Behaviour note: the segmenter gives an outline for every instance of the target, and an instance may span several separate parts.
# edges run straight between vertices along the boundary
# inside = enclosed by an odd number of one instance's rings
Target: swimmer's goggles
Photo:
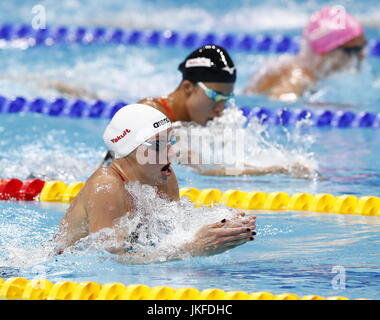
[[[202,88],[206,96],[216,103],[222,101],[227,101],[233,98],[234,96],[234,94],[232,93],[228,95],[224,95],[221,93],[217,91],[215,91],[205,86],[204,83],[200,82],[197,82],[197,85],[201,88]]]
[[[150,149],[157,151],[155,152],[159,152],[162,150],[166,148],[170,145],[172,145],[176,144],[177,141],[176,136],[172,136],[169,140],[165,141],[166,140],[160,140],[158,139],[152,142],[147,142],[141,143],[146,146]]]
[[[363,45],[359,46],[347,47],[340,47],[339,49],[343,51],[345,54],[349,55],[353,55],[358,54],[366,47],[367,43],[367,40]]]

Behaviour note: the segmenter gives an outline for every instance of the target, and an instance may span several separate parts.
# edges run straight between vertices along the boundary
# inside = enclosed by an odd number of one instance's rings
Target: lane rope
[[[193,187],[180,188],[180,196],[188,198],[196,207],[207,206],[224,205],[233,208],[244,210],[294,211],[329,213],[347,214],[369,216],[380,216],[380,198],[375,196],[368,195],[359,198],[353,195],[341,195],[337,196],[327,193],[322,193],[314,195],[307,193],[299,193],[289,194],[285,192],[271,192],[267,193],[260,191],[252,191],[248,192],[237,190],[228,190],[224,192],[218,189],[206,189],[200,190]],[[38,179],[32,179],[24,182],[18,179],[10,178],[11,179],[0,180],[0,200],[36,201],[70,203],[80,191],[85,182],[74,182],[68,185],[62,181],[45,181]]]
[[[75,26],[71,27],[63,26],[48,26],[44,29],[34,29],[31,25],[25,24],[15,24],[5,23],[0,26],[0,40],[7,42],[18,40],[25,41],[27,46],[38,46],[40,45],[51,46],[59,44],[107,44],[148,46],[159,47],[172,47],[177,46],[192,49],[207,44],[215,44],[220,45],[228,50],[237,50],[249,52],[266,53],[264,52],[277,53],[289,53],[293,54],[299,51],[300,36],[278,35],[273,35],[231,34],[233,33],[220,34],[212,32],[207,33],[189,32],[182,32],[171,30],[149,30],[127,29],[104,27],[91,27]],[[380,56],[380,40],[376,39],[369,39],[367,47],[368,55],[376,57]]]
[[[109,283],[102,285],[95,282],[85,282],[60,281],[53,283],[46,279],[37,279],[29,280],[18,277],[12,277],[4,281],[0,277],[0,299],[51,300],[349,300],[345,297],[335,296],[326,298],[316,295],[308,295],[301,297],[291,293],[284,293],[276,295],[269,292],[257,292],[249,293],[242,291],[226,291],[219,289],[206,289],[201,292],[195,288],[182,288],[176,289],[166,286],[150,287],[140,284],[126,285],[119,283]],[[345,214],[357,214],[373,216],[380,216],[380,198],[369,196],[365,196],[358,199],[350,194],[336,197],[330,194],[318,194],[314,196],[306,193],[297,193],[291,196],[283,192],[266,193],[257,191],[249,192],[244,192],[237,190],[230,190],[223,192],[218,189],[198,189],[189,187],[180,189],[180,196],[189,198],[197,207],[221,204],[235,208],[239,208],[251,210],[261,209],[266,210],[286,210],[326,212],[333,212]],[[61,181],[45,181],[37,179],[33,179],[23,182],[17,179],[0,180],[0,200],[10,200],[60,202],[70,203],[80,191],[84,184],[83,182],[75,182],[68,185]]]
[[[247,119],[246,125],[254,119],[258,120],[260,123],[270,125],[293,126],[298,122],[307,119],[311,126],[323,128],[331,127],[336,128],[380,128],[380,113],[369,112],[365,111],[356,112],[340,110],[336,111],[328,110],[312,110],[304,108],[289,109],[287,108],[281,108],[247,107],[243,106],[239,108]],[[42,98],[28,99],[21,96],[9,98],[0,95],[0,114],[26,113],[31,112],[55,117],[84,118],[99,118],[110,119],[119,109],[129,103],[122,101],[107,102],[102,100],[88,101],[80,99],[68,99],[61,97],[50,100]]]
[[[214,43],[222,46],[229,50],[237,50],[250,52],[291,53],[298,52],[300,38],[284,35],[272,36],[268,35],[202,34],[194,32],[182,33],[170,30],[161,31],[153,30],[127,30],[108,28],[93,28],[56,26],[45,29],[35,30],[29,25],[2,24],[0,28],[0,40],[6,43],[18,40],[25,40],[28,46],[66,44],[70,43],[85,44],[114,44],[148,46],[158,46],[194,48],[206,44]],[[289,293],[275,295],[268,292],[225,291],[220,289],[206,289],[201,292],[195,288],[182,288],[176,289],[167,286],[151,287],[139,284],[126,286],[120,283],[109,283],[102,285],[95,282],[82,282],[60,281],[53,283],[45,279],[28,280],[20,277],[13,277],[6,280],[0,279],[0,299],[55,300],[114,300],[118,299],[133,300],[139,299],[160,300],[279,300],[348,300],[348,298],[336,296],[326,298],[316,295],[307,295],[302,297]],[[297,193],[292,195],[282,192],[265,193],[260,191],[244,192],[237,190],[230,190],[223,192],[217,189],[209,189],[181,188],[181,197],[187,197],[198,206],[210,206],[221,203],[231,207],[250,210],[292,210],[341,213],[380,216],[380,198],[372,196],[364,196],[359,199],[352,195],[334,196],[330,194],[317,194]],[[313,111],[305,109],[291,110],[287,109],[251,108],[240,108],[249,120],[256,117],[263,122],[286,125],[308,117],[318,127],[380,127],[380,115],[369,112],[354,113],[349,111]],[[0,96],[0,113],[34,112],[56,116],[104,118],[112,118],[113,114],[127,103],[121,102],[109,103],[102,101],[96,101],[90,104],[82,100],[70,101],[62,97],[50,102],[41,98],[30,101],[22,97],[7,99]],[[84,182],[75,182],[69,185],[59,181],[44,181],[37,179],[23,181],[16,179],[0,180],[0,200],[15,200],[30,201],[34,200],[70,203],[83,186]],[[368,56],[380,56],[380,40],[370,39],[368,45]]]
[[[0,279],[0,299],[14,300],[18,299],[25,300],[350,300],[346,297],[338,296],[333,296],[325,298],[318,295],[308,295],[300,297],[295,294],[289,293],[273,294],[269,292],[258,292],[248,293],[244,291],[226,291],[219,289],[211,288],[200,291],[198,289],[190,287],[184,287],[176,289],[169,286],[161,286],[151,287],[140,284],[125,285],[121,283],[107,283],[102,285],[96,282],[86,281],[81,282],[63,281],[59,281],[54,283],[46,279],[37,279],[29,280],[19,277],[11,277],[6,280]]]

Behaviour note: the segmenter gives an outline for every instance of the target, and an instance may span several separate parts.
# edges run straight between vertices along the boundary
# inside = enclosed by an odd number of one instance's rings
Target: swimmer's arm
[[[254,239],[256,224],[256,216],[250,216],[243,219],[239,218],[232,219],[229,221],[223,220],[216,223],[206,225],[199,229],[191,240],[183,244],[178,247],[174,247],[166,250],[156,250],[150,253],[128,253],[120,254],[117,259],[119,262],[128,264],[135,263],[152,263],[181,260],[187,257],[204,256],[209,256],[222,253]]]
[[[200,156],[192,151],[188,150],[182,152],[181,157],[178,158],[180,164],[188,165],[197,171],[199,174],[207,176],[243,176],[241,175],[256,176],[274,174],[286,174],[294,177],[303,178],[308,178],[312,177],[313,172],[308,168],[300,163],[296,163],[289,167],[286,166],[276,165],[265,167],[254,167],[248,164],[244,164],[243,168],[225,168],[221,167],[213,168],[205,167],[199,164],[200,160]]]
[[[244,94],[250,94],[254,93],[261,94],[266,94],[275,86],[276,86],[279,79],[280,75],[279,73],[269,72],[261,72],[261,74],[255,75],[250,81],[243,91]]]
[[[300,178],[315,178],[315,174],[319,174],[302,164],[297,162],[290,166],[276,165],[265,167],[255,167],[251,165],[245,163],[242,168],[229,168],[219,167],[213,168],[207,167],[207,168],[198,163],[200,162],[200,157],[192,151],[189,150],[182,152],[181,157],[178,158],[180,164],[188,165],[197,171],[199,174],[207,176],[243,176],[241,175],[256,176],[274,174],[284,174],[289,175],[293,177]]]
[[[273,166],[261,168],[257,168],[249,166],[241,169],[237,168],[214,168],[200,169],[199,172],[201,175],[212,176],[233,176],[248,175],[255,176],[271,174],[286,174],[290,172],[287,168],[279,166]]]
[[[181,164],[187,164],[198,172],[199,174],[207,176],[235,176],[248,175],[255,176],[271,174],[289,174],[289,169],[283,166],[256,167],[250,166],[252,165],[245,164],[243,168],[225,168],[221,167],[215,168],[206,168],[201,165],[197,164],[192,164],[190,159],[188,163],[180,161]],[[189,160],[192,154],[194,157],[194,152],[189,152]]]
[[[126,204],[126,198],[125,194],[127,193],[122,183],[114,180],[114,178],[102,177],[96,181],[92,181],[90,186],[91,190],[88,196],[85,205],[85,209],[88,220],[89,232],[92,233],[96,232],[104,228],[111,228],[117,220],[124,216],[128,211]]]
[[[267,92],[268,97],[272,99],[289,102],[295,101],[305,93],[310,88],[315,85],[316,80],[314,76],[307,70],[303,68],[296,68],[288,74],[283,78]]]
[[[280,68],[275,71],[271,70],[263,73],[252,80],[250,84],[243,90],[245,94],[255,93],[267,95],[269,98],[282,101],[286,101],[288,102],[297,100],[316,81],[313,75],[308,70],[295,66]]]
[[[242,176],[240,175],[256,176],[274,174],[284,174],[289,175],[293,177],[300,178],[314,178],[313,170],[299,163],[296,163],[289,167],[277,165],[265,167],[254,167],[246,163],[243,168],[208,168],[206,169],[202,168],[198,168],[199,174],[209,176]]]

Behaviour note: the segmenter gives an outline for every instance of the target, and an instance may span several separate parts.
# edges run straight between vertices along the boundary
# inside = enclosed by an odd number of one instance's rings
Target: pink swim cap
[[[359,22],[345,11],[343,7],[326,7],[312,15],[309,22],[304,30],[303,36],[308,42],[314,52],[318,54],[322,54],[333,50],[347,42],[363,34],[364,30]]]

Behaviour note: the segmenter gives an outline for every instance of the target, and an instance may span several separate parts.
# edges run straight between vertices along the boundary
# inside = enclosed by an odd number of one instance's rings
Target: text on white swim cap
[[[167,123],[170,123],[170,121],[167,117],[163,119],[154,123],[153,122],[153,127],[156,128],[157,128]]]
[[[126,129],[121,133],[123,134],[119,135],[116,137],[112,139],[109,140],[113,143],[117,143],[120,140],[124,138],[127,134],[128,133],[132,132],[131,131],[130,129]]]

